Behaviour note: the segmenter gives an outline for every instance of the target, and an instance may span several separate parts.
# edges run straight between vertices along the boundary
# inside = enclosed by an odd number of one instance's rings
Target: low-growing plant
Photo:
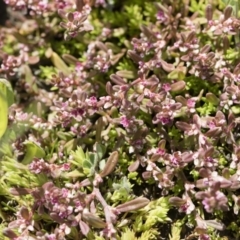
[[[240,174],[240,148],[239,144],[240,110],[240,69],[239,40],[240,26],[238,1],[211,1],[211,6],[207,1],[183,0],[142,1],[92,0],[47,0],[25,1],[5,0],[9,16],[0,30],[0,199],[0,239],[27,239],[32,240],[97,239],[128,240],[167,239],[173,240],[188,239],[238,239]]]

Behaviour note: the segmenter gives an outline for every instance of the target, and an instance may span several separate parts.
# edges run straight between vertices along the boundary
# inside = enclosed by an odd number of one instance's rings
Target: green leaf
[[[171,235],[169,235],[169,240],[180,240],[181,226],[180,220],[179,222],[174,223],[171,228]]]
[[[133,71],[125,70],[119,70],[121,71],[117,71],[116,74],[120,77],[128,79],[132,79],[135,78],[135,75]]]
[[[35,143],[33,142],[27,141],[23,144],[26,146],[26,153],[24,158],[22,162],[22,164],[26,164],[24,165],[31,163],[34,158],[43,158],[45,155],[45,153],[43,149]]]
[[[155,201],[151,201],[145,208],[144,211],[145,209],[148,213],[144,215],[146,219],[146,221],[143,227],[144,230],[148,230],[152,228],[155,224],[160,223],[165,223],[171,220],[167,216],[167,214],[170,208],[170,206],[168,202],[168,198],[165,198],[163,197]]]
[[[185,77],[185,73],[182,71],[178,69],[177,69],[173,70],[173,71],[169,73],[167,77],[169,78],[167,79],[174,79],[183,80]]]
[[[25,65],[24,64],[23,69],[25,75],[25,79],[26,83],[28,83],[32,90],[36,93],[38,93],[38,88],[36,83],[35,83],[33,75],[31,70],[29,66],[30,65]]]
[[[86,157],[83,162],[83,170],[84,174],[88,176],[89,178],[89,176],[93,176],[95,172],[95,169],[97,165],[98,161],[98,155],[94,153],[90,152],[88,153],[87,151],[86,156]]]
[[[2,137],[5,132],[7,128],[8,122],[8,110],[9,106],[13,104],[14,100],[14,96],[10,83],[5,79],[0,79],[0,138]]]
[[[74,147],[75,149],[75,147],[77,140],[78,139],[71,139],[71,140],[67,142],[64,146],[64,150],[67,150],[65,151],[70,152]]]
[[[206,95],[206,99],[209,100],[207,101],[216,106],[218,105],[220,101],[217,97],[215,97],[217,96],[212,93],[207,93]]]
[[[55,67],[60,71],[67,75],[70,74],[70,71],[68,67],[65,63],[59,56],[57,53],[53,52],[51,56],[51,59]]]
[[[240,114],[240,107],[238,106],[232,106],[231,109],[234,114]]]
[[[72,155],[74,159],[74,164],[76,164],[74,165],[79,164],[78,167],[83,167],[83,161],[84,161],[86,157],[84,153],[82,148],[81,147],[77,147],[77,149],[74,153],[74,151],[71,152],[71,156]]]
[[[70,172],[65,173],[61,174],[64,176],[62,177],[69,178],[73,178],[84,177],[84,174],[75,169],[76,170],[74,170]]]
[[[127,240],[125,239],[130,240],[137,240],[136,236],[135,238],[135,233],[129,229],[127,229],[123,234],[122,232],[121,239],[122,240]]]
[[[99,160],[101,160],[102,159],[106,152],[106,147],[104,145],[97,143],[96,142],[95,148],[96,146],[96,150]]]

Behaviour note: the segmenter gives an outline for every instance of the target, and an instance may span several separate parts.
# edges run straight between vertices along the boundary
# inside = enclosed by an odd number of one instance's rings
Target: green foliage
[[[88,152],[84,153],[82,148],[78,146],[76,151],[72,151],[71,154],[73,156],[73,160],[70,160],[72,164],[74,164],[77,168],[79,170],[75,170],[72,174],[77,174],[78,172],[80,176],[84,176],[85,175],[89,177],[94,175],[95,171],[99,169],[103,169],[105,165],[106,161],[105,159],[102,159],[105,153],[106,149],[103,145],[97,144],[96,145],[96,152]],[[81,171],[82,169],[83,171],[83,172]],[[81,174],[82,172],[83,174],[83,175]]]
[[[221,0],[221,2],[225,5],[223,6],[228,6],[228,5],[232,7],[235,14],[238,14],[239,6],[239,1],[237,0]]]
[[[204,0],[196,1],[198,0],[191,0],[190,3],[191,1],[191,5],[189,9],[190,11],[194,12],[198,11],[201,16],[204,16],[206,5],[206,1]]]
[[[93,27],[93,31],[85,31],[84,26],[89,21],[73,20],[83,14],[83,9],[76,11],[75,5],[70,4],[65,12],[44,12],[41,16],[30,9],[32,3],[28,3],[29,13],[25,20],[11,23],[9,29],[0,28],[1,57],[1,74],[10,80],[0,79],[0,219],[0,239],[6,239],[1,234],[4,227],[20,217],[23,206],[31,209],[35,223],[31,235],[54,234],[60,231],[64,235],[69,229],[59,229],[70,226],[71,232],[64,237],[68,240],[79,239],[155,240],[160,239],[181,240],[181,232],[186,238],[199,237],[201,233],[208,233],[211,239],[222,239],[216,230],[222,224],[213,221],[206,225],[206,219],[228,222],[231,213],[234,219],[228,226],[235,238],[239,238],[237,210],[240,197],[234,199],[232,191],[237,192],[239,187],[238,179],[239,137],[238,131],[240,109],[238,90],[232,97],[231,86],[239,88],[238,63],[239,23],[236,17],[232,22],[219,16],[227,14],[222,11],[226,5],[232,5],[235,18],[238,14],[239,0],[212,0],[214,21],[209,23],[205,17],[208,1],[186,0],[169,1],[107,0],[105,6],[93,6],[88,19]],[[208,195],[219,193],[227,197],[229,212],[225,212],[218,206],[224,201],[210,201],[216,208],[206,214]],[[189,214],[184,212],[186,196],[191,198],[195,209]],[[67,32],[75,25],[84,29],[64,39],[65,27]],[[202,189],[195,186],[204,178],[208,178],[210,184]],[[170,201],[173,196],[177,202],[169,215]],[[53,199],[61,200],[55,205],[45,197],[52,194]],[[217,162],[210,166],[211,157],[216,154]],[[178,121],[183,122],[183,131],[176,126]],[[232,183],[231,187],[222,187],[227,180]],[[198,116],[200,121],[196,130],[194,123]],[[218,180],[217,185],[219,192],[215,193],[214,184]],[[229,168],[230,161],[236,164],[235,168]],[[219,120],[216,113],[222,113],[224,117]],[[19,235],[20,224],[14,231]],[[201,165],[196,166],[196,155]],[[52,183],[54,191],[48,191]],[[40,201],[36,196],[42,194]],[[9,83],[14,86],[14,93]],[[36,174],[31,168],[36,167]],[[198,222],[195,217],[202,217]],[[193,135],[184,133],[192,131]],[[216,131],[211,131],[216,126]]]
[[[179,221],[177,222],[173,224],[172,223],[171,231],[171,235],[169,235],[169,240],[180,240],[181,238],[180,239],[181,227],[181,222]]]
[[[112,193],[111,199],[114,203],[125,202],[131,198],[132,186],[127,178],[128,177],[124,177],[118,182],[120,183],[113,183],[112,186],[114,190],[113,195]]]
[[[41,158],[45,157],[45,153],[43,149],[35,143],[33,142],[27,141],[23,144],[26,146],[26,153],[23,160],[22,159],[22,164],[26,165],[30,163],[31,163],[34,158]]]
[[[6,187],[5,183],[6,183],[8,187],[6,188],[9,192],[9,188],[17,186],[22,187],[27,187],[25,188],[32,187],[41,186],[47,181],[47,177],[44,175],[35,175],[29,172],[28,167],[18,162],[14,159],[9,157],[3,157],[1,163],[1,167],[2,171],[4,171],[7,173],[5,175],[1,177],[1,181]]]
[[[140,6],[136,5],[129,5],[131,6],[126,6],[125,9],[124,16],[128,18],[130,21],[128,23],[130,33],[136,31],[136,30],[139,31],[139,28],[143,22],[143,15],[141,14],[142,12],[142,8]]]
[[[172,127],[171,130],[170,128],[168,133],[171,138],[178,142],[181,138],[181,131],[175,127]]]
[[[196,109],[200,114],[202,116],[208,116],[216,112],[216,108],[212,103],[206,102],[205,104],[200,107],[196,108]]]
[[[197,95],[203,90],[207,92],[211,92],[217,96],[219,95],[219,86],[218,84],[214,84],[207,80],[203,80],[197,77],[187,77],[185,80],[187,84],[186,85],[186,89],[190,91],[192,95]]]
[[[8,110],[9,106],[13,104],[14,98],[13,91],[9,82],[5,79],[0,79],[0,139],[1,139],[5,132],[7,128],[8,122]]]
[[[167,214],[170,208],[170,206],[168,202],[168,198],[161,197],[158,200],[152,201],[138,214],[136,215],[136,219],[133,225],[133,228],[136,232],[149,231],[155,226],[160,223],[165,223],[172,220],[168,218]]]
[[[133,231],[128,228],[127,228],[124,233],[122,233],[120,240],[126,240],[124,239],[133,240],[152,240],[156,239],[156,238],[152,232],[150,231],[146,231],[142,233],[140,237],[136,237],[134,231]]]
[[[135,70],[135,67],[132,61],[128,59],[124,58],[121,62],[119,62],[118,66],[115,68],[118,70]]]
[[[41,69],[40,76],[41,78],[49,80],[47,79],[51,79],[52,75],[56,74],[56,69],[52,66],[40,66],[40,71]]]

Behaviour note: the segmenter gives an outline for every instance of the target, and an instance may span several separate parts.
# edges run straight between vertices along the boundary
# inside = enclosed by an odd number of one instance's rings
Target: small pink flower
[[[171,121],[170,117],[160,117],[159,119],[162,124],[165,125],[170,123]]]
[[[123,126],[123,127],[128,128],[130,125],[130,120],[128,120],[126,116],[122,116],[120,122]]]
[[[163,156],[165,154],[165,150],[160,148],[158,148],[156,152],[158,154],[161,156]]]
[[[162,89],[166,92],[169,92],[171,89],[171,85],[169,83],[165,83],[162,85]]]
[[[164,12],[162,11],[158,11],[156,16],[157,20],[161,22],[165,22],[166,21],[166,17]]]

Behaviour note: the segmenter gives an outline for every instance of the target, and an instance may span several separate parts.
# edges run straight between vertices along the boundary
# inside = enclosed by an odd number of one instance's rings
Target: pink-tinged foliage
[[[167,216],[169,208],[174,210],[173,224],[181,222],[181,226],[189,226],[190,232],[180,238],[189,239],[193,236],[201,240],[218,238],[216,231],[222,231],[231,218],[228,228],[232,230],[235,238],[239,235],[233,222],[238,224],[240,177],[240,148],[239,141],[240,117],[240,88],[239,39],[240,21],[234,14],[234,10],[230,5],[223,9],[221,5],[197,5],[196,1],[163,1],[155,3],[151,1],[67,0],[44,0],[22,1],[6,0],[11,17],[0,30],[0,78],[7,78],[13,87],[14,100],[0,94],[0,101],[9,102],[8,129],[0,141],[1,175],[0,188],[4,203],[2,220],[5,228],[2,234],[12,240],[21,239],[59,240],[72,239],[122,239],[131,229],[139,235],[144,232],[150,234],[148,239],[158,239],[162,234],[162,230],[170,220]]]

